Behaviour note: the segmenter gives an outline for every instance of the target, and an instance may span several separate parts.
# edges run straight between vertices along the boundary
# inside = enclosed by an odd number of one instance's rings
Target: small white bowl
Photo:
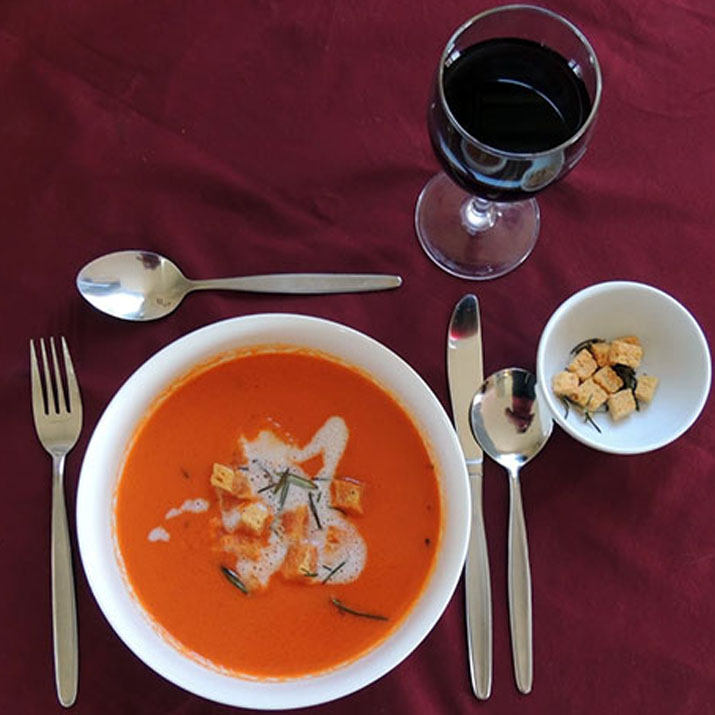
[[[319,704],[352,693],[379,678],[404,660],[427,635],[447,607],[461,574],[470,529],[469,486],[464,457],[449,417],[429,387],[409,365],[382,344],[346,326],[313,317],[284,314],[263,314],[236,318],[208,325],[177,340],[153,356],[132,375],[113,398],[98,423],[88,445],[80,475],[77,498],[77,532],[82,562],[95,599],[116,633],[143,662],[176,685],[201,696],[228,705],[259,709],[287,709]],[[290,680],[273,681],[232,677],[190,658],[162,638],[131,594],[117,558],[112,527],[114,492],[126,449],[138,424],[153,402],[172,382],[195,366],[228,351],[269,344],[293,345],[328,353],[368,373],[403,405],[424,437],[437,467],[443,506],[442,536],[433,571],[421,595],[403,622],[387,639],[355,661],[327,672]]]
[[[681,436],[695,421],[704,407],[711,386],[711,356],[704,333],[690,312],[671,296],[656,288],[636,282],[616,281],[593,285],[573,295],[558,308],[546,324],[539,343],[537,357],[537,379],[542,393],[557,423],[572,437],[593,448],[614,454],[639,454],[663,447]],[[637,335],[641,341],[644,351],[643,361],[637,372],[654,375],[660,379],[653,401],[619,422],[614,422],[608,414],[598,414],[593,417],[601,429],[600,433],[573,408],[565,418],[564,405],[551,389],[553,376],[565,368],[570,359],[569,351],[580,342],[592,338],[612,339],[624,335]]]

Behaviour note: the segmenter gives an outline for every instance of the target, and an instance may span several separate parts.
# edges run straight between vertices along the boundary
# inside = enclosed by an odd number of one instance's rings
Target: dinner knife
[[[472,522],[465,572],[466,614],[469,658],[472,687],[476,697],[485,701],[490,696],[492,684],[492,613],[490,575],[482,502],[483,454],[471,431],[469,413],[472,397],[483,382],[482,340],[478,301],[475,295],[467,294],[457,303],[450,319],[447,342],[447,372],[453,416],[457,433],[466,461],[470,482]]]

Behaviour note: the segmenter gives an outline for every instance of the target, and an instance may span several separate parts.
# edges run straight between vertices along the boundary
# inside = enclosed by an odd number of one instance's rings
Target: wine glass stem
[[[469,234],[473,235],[491,228],[494,226],[497,220],[497,209],[494,203],[478,197],[471,197],[463,203],[460,209],[461,221],[463,227]]]

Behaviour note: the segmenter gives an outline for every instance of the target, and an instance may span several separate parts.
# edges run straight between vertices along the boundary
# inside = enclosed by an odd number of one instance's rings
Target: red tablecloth
[[[455,302],[466,292],[476,291],[482,304],[487,372],[508,365],[534,366],[537,338],[551,312],[567,296],[588,284],[615,278],[645,281],[668,291],[692,310],[711,339],[715,323],[712,287],[715,153],[715,10],[703,0],[556,0],[549,5],[583,27],[599,54],[606,83],[598,126],[586,157],[567,179],[541,195],[542,233],[533,256],[515,272],[492,283],[470,284],[443,273],[424,256],[415,237],[412,218],[416,195],[437,167],[424,127],[428,84],[442,46],[455,26],[486,5],[454,2],[232,2],[225,0],[63,2],[7,0],[0,5],[0,214],[2,301],[2,520],[0,530],[0,712],[14,715],[59,712],[53,684],[49,588],[49,463],[33,432],[29,399],[28,338],[64,333],[71,345],[84,396],[85,428],[68,461],[67,494],[72,509],[82,453],[100,413],[119,386],[144,360],[173,339],[216,319],[267,311],[302,312],[343,322],[380,340],[413,365],[448,406],[444,359],[446,323]],[[411,657],[377,683],[345,699],[314,709],[324,713],[662,714],[715,712],[715,422],[710,403],[695,426],[679,442],[646,456],[616,457],[589,450],[558,431],[542,455],[524,472],[523,495],[529,532],[534,591],[535,684],[531,696],[518,696],[513,682],[506,602],[507,482],[500,467],[486,464],[485,502],[494,598],[494,693],[487,703],[476,702],[469,687],[461,584],[442,620]],[[150,324],[128,324],[101,315],[81,300],[73,285],[78,268],[103,252],[136,246],[169,254],[193,277],[285,271],[399,271],[406,281],[400,291],[356,296],[298,297],[195,294],[170,318]],[[80,651],[79,713],[218,713],[231,711],[175,688],[141,663],[116,637],[92,598],[75,549]]]

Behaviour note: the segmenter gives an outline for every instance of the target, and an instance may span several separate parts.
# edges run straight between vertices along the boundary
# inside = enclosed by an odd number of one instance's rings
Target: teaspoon
[[[76,282],[80,294],[97,309],[118,318],[134,321],[147,321],[163,317],[175,310],[187,293],[197,290],[215,289],[267,293],[296,294],[321,294],[347,292],[362,292],[398,288],[402,282],[401,276],[393,275],[359,274],[309,273],[259,275],[197,281],[188,279],[171,260],[153,252],[129,250],[107,254],[92,261],[80,270]]]
[[[526,527],[523,511],[518,470],[539,452],[550,436],[553,423],[548,409],[540,408],[536,388],[536,378],[531,373],[516,367],[500,371],[487,378],[473,398],[470,411],[471,428],[476,439],[487,454],[506,469],[509,475],[510,504],[508,542],[508,592],[513,661],[516,681],[519,691],[526,694],[532,690],[533,678],[532,602],[530,569]]]

